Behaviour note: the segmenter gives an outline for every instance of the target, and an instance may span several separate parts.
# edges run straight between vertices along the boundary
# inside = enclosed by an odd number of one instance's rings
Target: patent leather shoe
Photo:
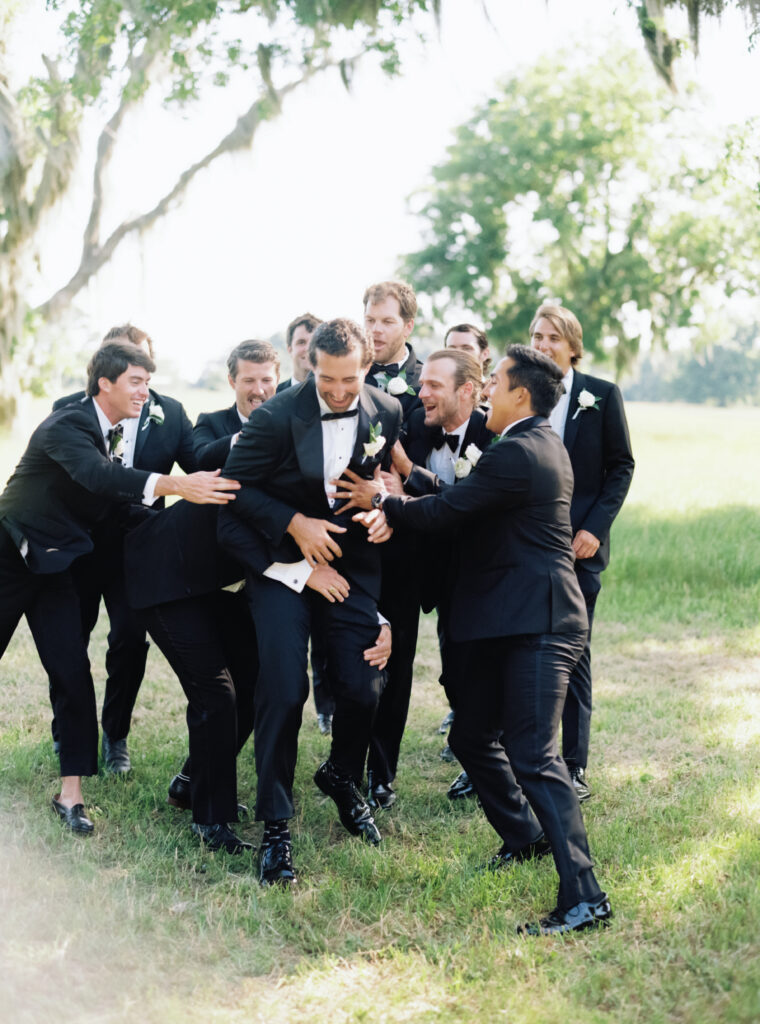
[[[581,803],[587,800],[591,797],[591,790],[587,783],[585,776],[585,769],[577,766],[568,766],[568,768],[572,784],[578,798]]]
[[[518,934],[529,935],[551,935],[586,930],[592,928],[609,926],[613,913],[607,895],[603,894],[596,901],[582,901],[567,910],[556,908],[546,917],[537,922],[517,927]]]
[[[488,863],[488,870],[497,871],[530,860],[539,859],[551,853],[551,846],[542,832],[537,839],[527,844],[516,851],[510,851],[504,844],[497,854],[492,857]]]
[[[53,796],[52,801],[53,808],[66,828],[77,834],[88,835],[92,833],[94,829],[93,823],[86,817],[83,804],[76,804],[71,807],[66,807]]]
[[[112,774],[123,775],[128,773],[132,767],[128,751],[126,738],[119,740],[111,740],[104,731],[102,738],[102,752],[106,771]]]
[[[447,797],[451,800],[458,800],[476,796],[474,787],[466,771],[462,771],[453,782],[450,786],[447,792]]]
[[[236,855],[253,850],[253,845],[239,838],[229,827],[226,823],[212,824],[204,824],[192,823],[191,830],[208,850],[216,852],[222,849],[231,854]]]
[[[397,795],[389,783],[384,783],[374,778],[373,773],[369,771],[368,776],[368,791],[367,802],[370,807],[387,810],[397,801]]]
[[[280,885],[286,887],[296,884],[297,880],[292,861],[292,845],[289,839],[278,839],[270,843],[262,844],[260,851],[259,878],[262,886]]]
[[[454,711],[450,710],[443,720],[438,728],[437,732],[442,735],[446,734],[449,730],[454,720]]]
[[[374,846],[381,842],[381,837],[373,819],[370,808],[362,796],[353,779],[341,772],[328,760],[321,765],[315,774],[314,781],[321,791],[335,802],[341,822],[351,834],[360,836]]]
[[[319,730],[322,735],[330,735],[332,728],[333,714],[318,713],[317,718]]]
[[[179,773],[173,777],[170,783],[168,791],[167,800],[168,804],[183,810],[192,810],[190,778],[182,773]],[[238,818],[245,819],[248,817],[248,807],[238,802],[237,808]]]

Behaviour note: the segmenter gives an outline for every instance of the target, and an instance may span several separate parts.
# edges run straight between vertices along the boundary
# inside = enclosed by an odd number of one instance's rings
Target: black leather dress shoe
[[[291,841],[286,839],[279,839],[270,843],[262,844],[260,851],[260,870],[259,875],[261,886],[279,885],[283,887],[291,886],[297,883],[297,878],[293,866]]]
[[[439,734],[444,735],[450,728],[453,723],[454,719],[454,711],[450,710],[441,723],[437,730]]]
[[[106,771],[113,774],[127,774],[132,768],[127,746],[127,742],[126,738],[119,740],[111,740],[104,731],[102,738],[102,752]]]
[[[450,800],[458,800],[476,796],[474,787],[466,771],[462,771],[450,786],[446,794]]]
[[[52,799],[52,806],[66,828],[77,834],[88,835],[92,833],[94,829],[93,823],[86,817],[83,804],[76,804],[69,808],[62,804],[54,796]]]
[[[369,771],[368,776],[368,791],[367,802],[370,807],[386,810],[390,808],[397,800],[397,795],[389,783],[384,783],[374,778],[373,773]]]
[[[331,735],[333,716],[332,714],[318,713],[317,717],[319,730],[322,735]]]
[[[341,822],[351,834],[360,836],[373,846],[381,843],[381,837],[373,819],[370,808],[352,779],[336,769],[329,760],[321,765],[315,774],[314,780],[319,789],[335,802]]]
[[[449,763],[456,763],[457,758],[449,744],[446,744],[441,750],[439,756],[442,761]]]
[[[555,908],[549,915],[538,922],[517,927],[518,934],[529,935],[551,935],[584,930],[601,926],[605,927],[609,926],[613,913],[605,893],[597,901],[583,901],[564,911]]]
[[[539,837],[516,851],[510,851],[504,844],[497,854],[492,857],[488,863],[489,870],[496,871],[530,860],[541,858],[551,853],[551,846],[542,832]]]
[[[591,795],[591,791],[586,781],[585,774],[585,769],[577,766],[568,766],[568,768],[573,786],[578,797],[579,802],[583,802],[589,799]]]
[[[236,855],[253,850],[253,845],[240,839],[229,827],[226,823],[216,824],[202,824],[192,823],[191,830],[209,850],[214,851],[224,850],[231,854]]]
[[[191,810],[192,808],[190,781],[189,777],[179,772],[171,781],[169,786],[167,798],[167,803],[182,810]],[[237,808],[238,818],[244,819],[248,817],[248,809],[246,805],[238,803]]]

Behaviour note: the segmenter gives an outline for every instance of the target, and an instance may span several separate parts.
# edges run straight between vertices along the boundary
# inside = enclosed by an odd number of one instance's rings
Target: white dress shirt
[[[126,468],[133,468],[135,448],[140,417],[127,417],[119,421],[123,426],[123,442],[124,448],[121,461]],[[94,405],[107,450],[109,449],[108,432],[118,424],[112,424],[101,408],[97,400],[93,399]],[[160,473],[151,473],[146,482],[143,492],[142,503],[149,506],[156,500],[155,489]]]
[[[454,430],[446,433],[459,437],[457,447],[452,451],[447,443],[444,443],[440,449],[432,449],[426,460],[426,468],[437,475],[441,480],[448,484],[453,484],[456,478],[454,468],[456,460],[460,457],[463,441],[469,422],[469,418]]]
[[[560,437],[563,441],[569,406],[570,394],[573,382],[574,371],[572,365],[563,378],[565,393],[561,396],[549,417],[550,425]]]

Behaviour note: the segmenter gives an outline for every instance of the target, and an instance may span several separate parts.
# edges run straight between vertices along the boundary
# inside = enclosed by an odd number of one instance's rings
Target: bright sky
[[[222,359],[239,340],[282,332],[291,317],[308,309],[325,318],[342,315],[361,318],[361,297],[366,284],[394,275],[398,256],[419,246],[419,225],[408,212],[407,197],[422,185],[431,166],[442,158],[452,130],[491,94],[495,82],[544,52],[607,32],[641,48],[634,14],[623,0],[488,0],[490,24],[479,0],[444,0],[441,39],[433,32],[427,45],[410,44],[403,53],[403,77],[389,82],[370,59],[359,70],[350,94],[332,72],[287,99],[282,117],[262,128],[250,153],[221,159],[194,181],[183,204],[141,238],[130,241],[77,301],[81,316],[66,343],[89,346],[113,324],[128,319],[152,333],[161,355],[179,363],[191,380],[208,360]],[[203,107],[133,117],[121,132],[118,166],[113,170],[111,220],[140,212],[173,183],[187,156],[197,157],[230,129],[246,104],[224,89]],[[758,54],[747,55],[743,18],[733,13],[704,31],[698,71],[711,96],[716,117],[729,122],[757,113]],[[73,271],[78,259],[89,178],[81,176],[77,203],[58,211],[43,256],[45,277],[29,298],[40,302]],[[12,56],[28,70],[30,56],[55,44],[47,39],[52,19],[41,0],[31,0]]]

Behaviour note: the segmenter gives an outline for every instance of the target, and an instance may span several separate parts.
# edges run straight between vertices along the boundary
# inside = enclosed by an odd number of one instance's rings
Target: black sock
[[[265,826],[262,841],[262,845],[270,845],[276,842],[283,841],[291,841],[287,818],[273,821],[265,821]]]

